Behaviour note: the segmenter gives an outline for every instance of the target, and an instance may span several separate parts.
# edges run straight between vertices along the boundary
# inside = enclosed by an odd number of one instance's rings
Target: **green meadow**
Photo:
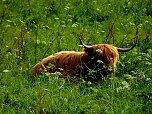
[[[3,114],[66,114],[152,114],[152,0],[1,0],[0,3],[0,113]],[[107,43],[119,47],[131,47],[137,41],[136,47],[131,51],[124,53],[120,53],[120,56],[115,73],[109,75],[105,81],[101,81],[96,84],[82,80],[78,81],[71,81],[67,79],[59,78],[59,73],[44,73],[34,78],[31,78],[31,70],[34,65],[45,57],[60,51],[68,50],[80,51],[84,49],[78,45],[80,45],[79,38],[81,38],[85,44],[89,45]]]

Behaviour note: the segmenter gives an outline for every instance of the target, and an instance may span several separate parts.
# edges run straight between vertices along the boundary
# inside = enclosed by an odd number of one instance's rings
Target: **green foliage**
[[[150,0],[100,0],[95,1],[79,0],[9,0],[2,0],[0,3],[0,113],[61,113],[104,113],[109,114],[113,113],[138,114],[144,113],[148,114],[152,113],[152,52],[152,6]],[[121,53],[117,68],[116,73],[109,76],[109,78],[96,84],[82,80],[78,81],[73,81],[66,79],[58,78],[59,74],[53,73],[55,74],[45,73],[35,78],[36,79],[31,79],[31,70],[34,64],[46,56],[62,50],[72,50],[79,51],[83,49],[79,45],[79,36],[87,44],[110,43],[120,47],[129,47],[134,44],[135,35],[137,39],[137,46],[131,51],[127,53]],[[136,36],[137,29],[138,27],[138,36]]]

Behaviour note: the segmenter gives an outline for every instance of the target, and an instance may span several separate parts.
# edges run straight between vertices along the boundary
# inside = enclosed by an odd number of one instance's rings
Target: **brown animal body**
[[[125,52],[130,50],[134,48],[134,46],[131,48],[118,48],[112,45],[108,44],[100,44],[89,46],[85,45],[80,39],[81,44],[84,48],[85,49],[81,52],[71,51],[62,51],[49,56],[45,58],[34,66],[32,72],[32,76],[36,76],[38,74],[43,70],[45,70],[52,73],[57,71],[62,73],[64,77],[80,77],[80,76],[84,77],[88,80],[92,81],[93,80],[98,80],[101,78],[105,77],[109,74],[115,71],[117,62],[119,57],[119,52]],[[90,70],[93,71],[93,75],[90,75]],[[51,64],[53,64],[53,66],[48,66]],[[95,76],[94,78],[91,76]]]

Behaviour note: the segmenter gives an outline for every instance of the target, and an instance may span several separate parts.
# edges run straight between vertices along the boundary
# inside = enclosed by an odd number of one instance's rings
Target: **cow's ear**
[[[79,38],[80,42],[80,45],[78,46],[83,46],[85,52],[90,53],[94,53],[95,50],[93,46],[91,46],[84,44],[82,40]]]
[[[90,54],[92,54],[96,51],[95,50],[93,46],[88,46],[90,47],[84,47],[84,51]]]

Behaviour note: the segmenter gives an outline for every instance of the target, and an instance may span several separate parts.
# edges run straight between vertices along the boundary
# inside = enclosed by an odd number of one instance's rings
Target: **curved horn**
[[[80,43],[85,49],[89,49],[93,47],[91,46],[85,45],[79,37]]]
[[[138,25],[136,29],[136,34],[134,38],[135,38],[135,44],[130,48],[117,48],[118,52],[126,52],[131,50],[136,46],[138,37],[138,31],[139,33],[138,29]]]
[[[137,42],[130,48],[117,48],[118,52],[127,52],[131,50],[135,47]]]

